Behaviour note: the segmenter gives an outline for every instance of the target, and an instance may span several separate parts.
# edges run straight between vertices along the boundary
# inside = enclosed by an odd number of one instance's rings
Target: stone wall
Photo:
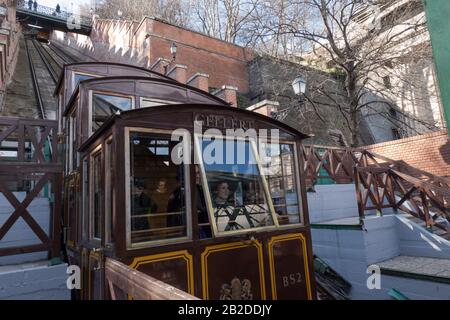
[[[17,62],[19,50],[19,41],[21,34],[21,29],[20,24],[16,22],[16,2],[11,0],[0,0],[0,5],[1,5],[7,8],[5,15],[0,15],[0,110],[2,112],[5,101],[6,86],[11,82]]]
[[[265,100],[278,101],[280,110],[288,108],[292,110],[282,121],[306,134],[314,135],[305,142],[312,144],[319,144],[341,146],[346,143],[350,143],[350,133],[343,117],[334,106],[334,102],[321,93],[320,89],[326,86],[326,91],[337,93],[332,97],[337,101],[342,101],[343,89],[336,84],[340,82],[332,75],[310,67],[267,56],[258,56],[249,63],[249,84],[250,90],[248,95],[251,103],[256,104]],[[307,102],[300,105],[291,85],[294,79],[300,75],[307,79],[306,95],[314,104]],[[340,132],[344,137],[340,140],[336,136],[336,132]]]

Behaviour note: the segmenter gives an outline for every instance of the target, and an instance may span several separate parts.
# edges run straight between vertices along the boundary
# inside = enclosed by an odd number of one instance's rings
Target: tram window
[[[86,80],[90,79],[95,78],[94,76],[85,74],[78,73],[74,73],[74,89],[77,86],[80,81]]]
[[[196,180],[196,190],[195,190],[197,213],[198,217],[199,233],[199,239],[206,239],[212,237],[211,226],[209,219],[206,202],[205,195],[201,182],[201,172],[199,166],[195,166]]]
[[[251,141],[237,140],[217,140],[209,141],[198,136],[198,146],[202,146],[202,156],[197,158],[202,159],[204,171],[204,179],[211,205],[210,209],[216,231],[223,234],[270,226],[274,226],[274,213],[270,198],[268,198],[268,190],[264,179],[261,174],[260,167],[256,159]]]
[[[118,111],[125,111],[133,109],[133,101],[131,97],[126,97],[104,94],[98,93],[94,93],[92,101],[92,132],[95,132],[107,119],[113,115]]]
[[[178,143],[171,141],[170,137],[144,132],[130,132],[130,200],[130,233],[131,244],[141,243],[158,240],[187,237],[184,166],[173,163],[171,154],[177,153],[174,149]]]
[[[296,177],[294,144],[288,143],[282,143],[278,144],[263,144],[265,160],[263,164],[264,169],[268,182],[273,204],[278,218],[279,225],[288,224],[295,224],[301,222],[301,218],[297,182]]]
[[[99,151],[91,157],[91,168],[90,166],[91,174],[91,181],[92,185],[91,192],[91,215],[90,219],[91,223],[91,238],[101,239],[101,218],[102,198],[103,198],[101,182],[101,151]]]
[[[141,98],[140,108],[144,108],[157,106],[164,105],[173,104],[176,102],[170,101],[157,99],[153,99],[143,98],[142,100]]]

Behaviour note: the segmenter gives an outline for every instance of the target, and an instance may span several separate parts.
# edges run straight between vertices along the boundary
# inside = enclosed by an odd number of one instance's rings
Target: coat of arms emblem
[[[240,280],[236,277],[232,279],[230,284],[226,283],[221,286],[220,300],[253,300],[253,295],[251,291],[251,281],[247,279]]]

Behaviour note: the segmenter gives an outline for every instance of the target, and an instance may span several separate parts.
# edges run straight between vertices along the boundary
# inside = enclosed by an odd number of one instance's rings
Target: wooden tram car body
[[[56,93],[59,97],[60,129],[65,137],[64,231],[69,264],[80,265],[82,272],[82,287],[78,294],[80,299],[108,299],[109,293],[105,284],[103,263],[105,257],[110,257],[202,299],[313,299],[315,295],[310,232],[300,149],[301,142],[305,135],[279,122],[261,115],[231,107],[221,99],[153,72],[135,67],[109,63],[83,63],[65,66]],[[220,134],[229,130],[279,130],[279,144],[266,144],[263,152],[268,152],[271,161],[263,163],[258,152],[261,136],[227,139],[230,148],[224,148],[224,157],[231,149],[230,164],[217,164],[200,158]],[[235,161],[243,149],[249,156],[240,162]],[[174,140],[172,133],[178,129],[178,134]]]

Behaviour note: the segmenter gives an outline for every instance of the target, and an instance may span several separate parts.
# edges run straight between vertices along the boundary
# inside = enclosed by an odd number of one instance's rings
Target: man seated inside
[[[148,214],[157,209],[149,196],[145,192],[144,181],[143,179],[135,178],[134,181],[132,200],[131,215],[131,221],[132,231],[147,230],[150,228],[147,217]]]
[[[155,210],[152,211],[152,215],[149,216],[148,219],[151,229],[158,229],[167,227],[166,219],[167,220],[166,216],[168,212],[168,202],[170,194],[167,188],[167,179],[161,178],[157,180],[156,186],[152,193],[150,197],[153,202]]]

